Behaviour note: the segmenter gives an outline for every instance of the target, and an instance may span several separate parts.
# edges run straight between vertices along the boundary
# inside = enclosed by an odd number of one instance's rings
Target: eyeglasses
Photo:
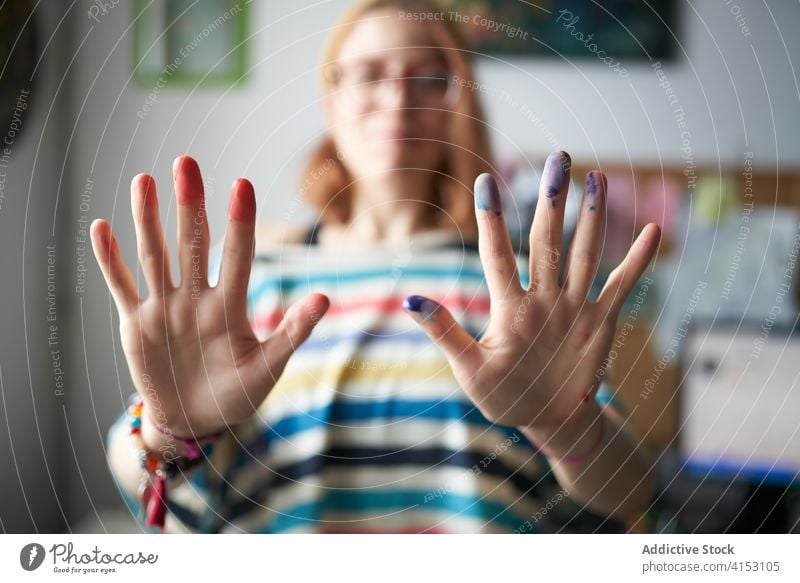
[[[402,85],[407,93],[408,100],[417,106],[432,107],[449,107],[455,105],[459,95],[460,89],[453,76],[442,66],[422,66],[415,69],[391,74],[385,67],[374,64],[359,64],[347,67],[336,64],[331,66],[328,72],[329,79],[349,98],[361,103],[378,103],[386,98],[389,85]]]

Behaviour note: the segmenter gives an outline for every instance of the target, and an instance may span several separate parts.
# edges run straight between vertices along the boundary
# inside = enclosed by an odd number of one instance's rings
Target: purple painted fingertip
[[[586,180],[587,206],[589,211],[593,211],[597,208],[595,200],[599,192],[600,185],[599,183],[600,173],[596,171],[592,171],[587,174]]]
[[[594,196],[597,194],[599,186],[598,181],[598,172],[592,171],[587,174],[586,183],[586,187],[588,195]]]
[[[490,173],[482,173],[476,179],[474,185],[474,191],[475,201],[478,209],[485,211],[493,212],[499,217],[502,213],[502,206],[500,194],[496,182]]]
[[[571,158],[567,152],[563,151],[558,151],[550,154],[546,160],[542,176],[542,180],[544,185],[547,198],[551,200],[552,206],[555,207],[556,203],[555,199],[562,190],[564,190],[567,184],[569,172],[571,168]]]
[[[403,303],[403,308],[408,312],[422,316],[424,318],[432,317],[439,306],[437,302],[423,296],[417,295],[411,295],[406,297]]]

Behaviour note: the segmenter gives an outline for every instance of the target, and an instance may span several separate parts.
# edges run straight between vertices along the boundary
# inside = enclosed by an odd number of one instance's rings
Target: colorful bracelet
[[[141,435],[143,408],[144,403],[137,393],[131,396],[127,411],[130,436],[140,461],[140,465],[147,475],[140,488],[141,511],[147,527],[156,527],[163,532],[167,508],[167,481],[181,473],[190,469],[201,462],[204,455],[208,455],[213,442],[202,448],[198,445],[198,440],[215,438],[220,436],[222,432],[203,438],[194,439],[172,436],[186,447],[186,453],[169,461],[148,449]],[[166,435],[171,435],[154,424],[158,431]]]
[[[182,445],[185,451],[182,455],[188,460],[193,461],[201,458],[203,453],[203,449],[200,445],[201,442],[213,441],[220,437],[224,431],[220,431],[215,433],[204,436],[192,437],[180,437],[168,431],[165,431],[158,423],[152,422],[152,424],[156,429],[161,434],[174,439]]]
[[[600,448],[604,440],[606,429],[606,422],[605,415],[601,414],[599,417],[599,422],[601,425],[599,435],[597,439],[588,452],[580,456],[571,456],[556,457],[542,447],[534,444],[538,451],[544,455],[549,459],[559,462],[576,463],[582,463],[594,455]]]

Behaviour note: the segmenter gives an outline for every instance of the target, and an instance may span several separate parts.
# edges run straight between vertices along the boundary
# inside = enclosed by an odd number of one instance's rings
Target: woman
[[[202,180],[196,161],[183,155],[174,164],[181,285],[173,286],[153,178],[140,173],[132,182],[132,202],[140,260],[150,293],[141,300],[106,221],[92,224],[93,247],[120,314],[123,345],[139,401],[109,432],[109,464],[131,507],[144,506],[148,524],[174,532],[560,532],[619,528],[618,522],[646,509],[654,492],[649,463],[600,388],[618,311],[655,252],[661,230],[648,224],[595,303],[587,300],[602,237],[607,182],[598,171],[589,174],[579,224],[568,258],[563,285],[559,285],[563,216],[571,166],[569,156],[561,151],[548,157],[530,237],[531,257],[518,261],[511,247],[489,161],[485,128],[475,93],[460,89],[474,77],[462,42],[447,20],[419,22],[435,9],[429,3],[372,0],[359,5],[345,17],[328,46],[323,65],[323,99],[329,134],[308,168],[304,191],[322,219],[310,232],[260,238],[254,258],[255,200],[253,186],[243,178],[233,184],[220,266],[208,283],[209,233],[204,213]]]

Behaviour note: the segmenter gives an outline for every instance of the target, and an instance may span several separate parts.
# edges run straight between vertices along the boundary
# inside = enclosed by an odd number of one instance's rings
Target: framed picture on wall
[[[0,12],[0,63],[2,63],[2,83],[0,83],[0,132],[4,133],[0,147],[0,169],[5,168],[9,161],[9,148],[25,126],[24,120],[30,113],[35,72],[38,60],[36,27],[32,21],[35,7],[32,0],[19,0],[6,6]],[[0,195],[5,187],[4,173],[0,171]],[[0,207],[4,196],[0,197]]]
[[[663,0],[648,3],[635,0],[578,1],[574,0],[444,0],[446,17],[463,25],[474,49],[480,53],[529,56],[554,56],[560,54],[569,58],[591,57],[601,52],[602,56],[625,61],[641,59],[668,60],[674,56],[677,19],[677,9],[675,0]]]
[[[249,5],[243,0],[136,0],[134,4],[134,76],[140,84],[149,87],[177,84],[188,85],[230,85],[243,81],[247,68],[247,31]]]

